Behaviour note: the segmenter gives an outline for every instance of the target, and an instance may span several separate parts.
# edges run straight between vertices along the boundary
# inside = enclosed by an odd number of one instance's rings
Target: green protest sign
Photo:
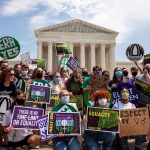
[[[44,59],[33,59],[32,62],[32,64],[37,64],[37,67],[44,68],[46,68],[46,60]]]
[[[26,84],[24,80],[24,79],[19,76],[16,75],[15,78],[16,76],[15,80],[16,90],[17,92],[22,91],[24,92],[26,89]]]
[[[0,57],[9,59],[13,59],[13,58],[17,57],[20,52],[20,46],[17,40],[12,37],[6,36],[1,38],[0,39]]]
[[[88,120],[86,128],[88,129],[86,130],[104,131],[115,132],[119,132],[119,128],[118,124],[119,120],[119,110],[110,109],[94,107],[88,107],[87,114],[87,120]]]

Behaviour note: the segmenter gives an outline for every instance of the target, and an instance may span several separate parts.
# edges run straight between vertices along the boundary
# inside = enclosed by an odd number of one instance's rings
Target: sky
[[[43,27],[75,19],[80,19],[97,25],[103,27],[119,32],[116,40],[115,57],[116,61],[127,61],[127,58],[125,54],[127,47],[131,44],[136,43],[141,45],[144,49],[145,55],[150,53],[149,43],[150,39],[150,0],[0,0],[0,38],[6,36],[10,36],[15,38],[20,44],[21,48],[20,55],[26,52],[30,52],[31,58],[36,58],[37,52],[36,42],[36,38],[34,34],[34,30]],[[18,60],[21,57],[17,57]]]

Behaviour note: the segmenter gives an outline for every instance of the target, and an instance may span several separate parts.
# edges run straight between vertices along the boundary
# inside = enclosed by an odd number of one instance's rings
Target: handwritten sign
[[[77,111],[77,113],[66,113],[50,112],[48,116],[49,119],[48,124],[48,134],[52,134],[56,135],[60,133],[62,133],[66,135],[80,135],[81,133],[80,119],[80,115]]]
[[[51,89],[49,87],[45,87],[41,86],[30,85],[28,97],[28,101],[35,101],[45,103],[49,103],[49,101],[51,94]]]
[[[128,89],[129,93],[129,101],[134,104],[136,105],[138,101],[139,97],[138,96],[138,92],[136,88],[130,84],[128,83],[119,83],[118,85],[117,83],[117,88],[113,88],[112,91],[113,101],[112,99],[112,104],[114,104],[119,101],[120,101],[121,98],[120,97],[118,92],[121,87],[126,87]]]
[[[120,135],[123,136],[128,136],[141,135],[145,135],[150,134],[149,130],[150,124],[150,122],[148,110],[146,107],[142,107],[142,108],[131,109],[121,110],[120,113],[121,120],[122,120],[120,124]]]
[[[80,68],[80,64],[72,57],[70,57],[66,65],[71,69],[74,70],[76,68]]]
[[[11,127],[12,125],[14,129],[31,129],[36,130],[40,129],[38,127],[38,119],[43,116],[44,110],[40,108],[24,107],[19,106],[15,106],[13,111],[11,123]]]
[[[96,107],[88,107],[87,114],[87,119],[88,121],[86,127],[87,130],[100,131],[115,132],[119,132],[119,128],[118,124],[119,118],[119,110],[109,109],[100,108]]]

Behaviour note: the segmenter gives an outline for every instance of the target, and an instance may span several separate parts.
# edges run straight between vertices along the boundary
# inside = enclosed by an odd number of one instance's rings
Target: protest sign
[[[149,117],[148,110],[146,107],[142,107],[142,108],[129,109],[121,110],[120,113],[121,120],[120,125],[120,136],[130,136],[145,135],[150,134],[149,129],[150,125],[150,121]]]
[[[25,53],[21,55],[20,54],[22,64],[26,64],[27,65],[31,64],[32,60],[31,62],[30,54],[31,53],[27,52]]]
[[[26,89],[26,84],[23,78],[17,75],[15,75],[15,81],[14,82],[16,86],[16,90],[17,92],[22,91],[24,92]]]
[[[53,75],[45,75],[44,78],[47,82],[51,82],[53,79]]]
[[[1,38],[0,39],[0,57],[9,59],[13,59],[13,58],[17,57],[20,52],[20,46],[17,40],[12,37],[6,36]]]
[[[80,64],[72,57],[71,56],[66,64],[70,69],[74,70],[76,68],[80,68]]]
[[[39,86],[34,85],[30,85],[29,89],[28,100],[29,101],[33,101],[31,102],[35,101],[45,103],[49,103],[50,98],[51,94],[51,89],[49,87]]]
[[[68,54],[72,54],[73,48],[73,46],[69,44],[65,43],[55,43],[56,54],[59,55]]]
[[[126,87],[128,89],[129,93],[129,101],[134,104],[136,105],[138,101],[138,92],[136,88],[132,85],[128,83],[118,83],[116,88],[112,88],[113,101],[112,102],[113,106],[116,102],[120,101],[121,98],[120,97],[118,92],[121,87]]]
[[[4,113],[0,113],[0,123],[4,122],[3,121],[3,119]]]
[[[76,112],[77,113],[64,113],[60,112],[62,113],[54,112],[49,112],[48,117],[48,134],[58,135],[59,133],[63,133],[65,135],[80,135],[81,133],[80,117],[80,113]]]
[[[103,76],[96,76],[92,74],[90,77],[89,86],[91,86],[91,89],[88,93],[88,99],[92,101],[94,101],[94,92],[97,90],[107,90],[109,86],[108,85],[108,81],[106,80],[105,79]]]
[[[32,64],[37,64],[37,68],[38,67],[45,69],[46,67],[46,62],[48,62],[44,59],[33,59],[32,62]]]
[[[40,129],[38,127],[38,119],[43,116],[44,112],[44,110],[40,108],[25,107],[23,106],[24,107],[20,106],[15,106],[13,110],[11,123],[11,127],[12,125],[14,129],[31,129],[36,130]]]
[[[149,97],[150,97],[150,84],[144,81],[137,78],[136,77],[135,84],[135,85],[138,91]]]
[[[41,139],[42,141],[50,139],[54,137],[53,135],[48,135],[47,132],[48,118],[48,116],[44,116],[42,117],[38,120],[39,132],[40,130]]]
[[[119,128],[118,124],[119,118],[119,110],[113,109],[102,108],[96,107],[88,107],[87,114],[87,121],[88,119],[86,127],[87,130],[98,131],[117,132],[119,132]]]
[[[41,80],[37,79],[39,80],[33,80],[31,83],[31,84],[39,86],[50,87],[51,87],[50,83],[45,80]]]
[[[150,64],[150,54],[146,54],[148,55],[144,55],[143,65],[145,66],[146,64]]]
[[[52,108],[60,104],[59,96],[57,95],[52,95],[50,99],[50,103],[48,104],[47,105],[47,110],[52,110]]]
[[[10,97],[11,96],[4,95],[0,95],[0,113],[5,113],[10,107],[13,101]]]

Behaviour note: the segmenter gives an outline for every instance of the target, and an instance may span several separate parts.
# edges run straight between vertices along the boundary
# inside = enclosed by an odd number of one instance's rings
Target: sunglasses
[[[10,74],[10,76],[14,76],[16,74]]]

